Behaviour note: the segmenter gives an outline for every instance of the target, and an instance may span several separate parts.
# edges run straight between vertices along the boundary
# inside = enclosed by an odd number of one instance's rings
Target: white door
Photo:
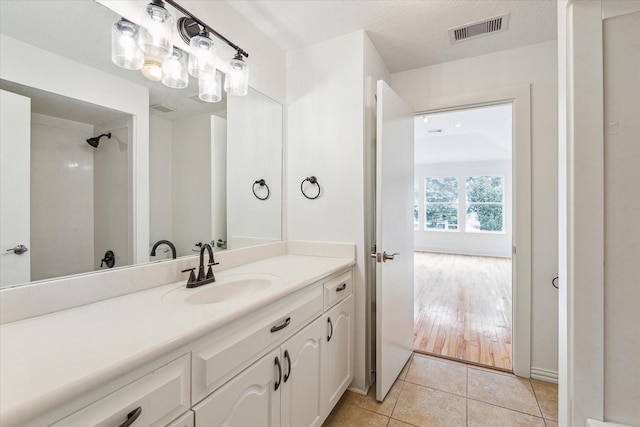
[[[30,278],[30,253],[23,251],[30,246],[30,140],[31,126],[30,99],[10,92],[0,90],[0,252],[0,287],[29,282]]]
[[[413,192],[414,138],[413,117],[411,111],[385,82],[377,81],[376,188],[376,385],[376,399],[382,401],[412,353],[413,347],[413,278]]]

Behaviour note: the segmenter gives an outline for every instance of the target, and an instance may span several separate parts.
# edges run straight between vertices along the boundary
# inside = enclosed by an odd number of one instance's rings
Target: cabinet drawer
[[[192,353],[192,402],[196,403],[247,367],[263,354],[283,341],[322,313],[323,308],[322,289],[321,285],[317,284],[299,291],[268,307],[263,311],[246,317],[225,327],[219,333],[215,333],[196,346]]]
[[[335,304],[352,294],[352,278],[351,271],[348,271],[334,278],[324,282],[324,310],[327,310]]]
[[[187,354],[129,384],[54,424],[55,427],[70,426],[87,427],[85,426],[108,427],[118,426],[122,424],[135,413],[139,410],[139,415],[133,425],[140,426],[164,426],[190,408],[189,395],[189,388],[190,358]]]
[[[186,413],[166,426],[167,427],[194,427],[195,423],[194,422],[194,412],[190,410]],[[134,425],[131,427],[135,427],[135,423]]]

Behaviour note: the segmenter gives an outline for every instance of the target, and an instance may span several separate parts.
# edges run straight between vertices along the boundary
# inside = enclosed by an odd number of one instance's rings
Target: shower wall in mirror
[[[199,101],[197,83],[179,91],[148,81],[139,74],[122,70],[110,62],[110,26],[120,17],[95,1],[23,1],[3,0],[0,4],[0,89],[25,98],[29,101],[28,147],[29,151],[28,230],[31,234],[23,241],[3,241],[7,233],[2,232],[2,270],[0,287],[107,268],[106,255],[109,250],[114,253],[114,268],[167,258],[172,254],[161,245],[155,257],[150,257],[150,248],[157,241],[166,239],[175,243],[178,256],[193,255],[201,243],[214,243],[216,251],[281,240],[282,162],[282,105],[252,89],[247,96],[210,104]],[[10,268],[5,268],[6,250],[22,243],[29,247],[28,256],[33,257],[26,279],[5,283],[2,277]],[[271,191],[267,200],[258,200],[253,193],[253,184],[263,178]],[[79,38],[55,23],[70,21],[78,22]],[[103,136],[94,148],[86,140],[110,132],[112,137]],[[25,32],[19,23],[28,21],[38,32]],[[16,162],[11,152],[2,149],[2,156]],[[2,202],[12,196],[2,186]],[[262,198],[265,189],[258,185],[255,189]]]

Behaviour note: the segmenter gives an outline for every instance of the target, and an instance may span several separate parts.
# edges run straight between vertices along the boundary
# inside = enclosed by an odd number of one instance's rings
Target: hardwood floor
[[[506,370],[512,370],[511,355],[512,316],[511,291],[511,259],[419,252],[415,252],[414,347],[416,351]]]

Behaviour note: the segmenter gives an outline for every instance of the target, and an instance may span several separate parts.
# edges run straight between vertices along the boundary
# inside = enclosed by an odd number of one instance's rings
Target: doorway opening
[[[513,127],[513,103],[507,103],[461,108],[417,115],[415,120],[414,215],[415,266],[414,313],[414,351],[507,371],[513,370],[512,349],[513,320],[512,311],[512,224],[514,192],[512,167]]]

